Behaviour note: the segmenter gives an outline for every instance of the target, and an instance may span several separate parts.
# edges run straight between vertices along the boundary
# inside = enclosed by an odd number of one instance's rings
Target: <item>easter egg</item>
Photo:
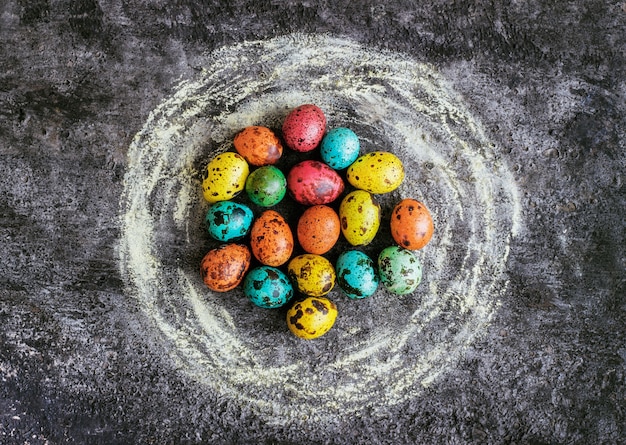
[[[358,137],[351,129],[343,127],[339,127],[330,130],[323,138],[320,145],[320,155],[323,161],[333,169],[340,170],[347,168],[358,158],[360,150],[360,143]]]
[[[332,208],[325,205],[317,205],[308,208],[303,212],[298,221],[297,228],[297,238],[301,246],[306,252],[321,255],[329,251],[336,243],[341,233],[339,216]]]
[[[309,297],[299,301],[296,301],[288,311],[286,317],[289,330],[298,337],[304,339],[315,339],[325,334],[331,329],[335,322],[337,315],[337,309],[335,304],[329,299],[322,297]]]
[[[398,246],[391,246],[386,248],[379,254],[377,262],[380,280],[384,287],[392,293],[400,295],[408,294],[414,291],[421,282],[422,274],[422,267],[420,262],[416,255],[411,251]]]
[[[374,199],[371,193],[363,190],[354,190],[345,196],[342,201],[339,208],[339,215],[341,223],[341,230],[344,236],[349,243],[354,246],[360,246],[369,244],[374,238],[380,226],[380,206]]]
[[[414,199],[407,198],[399,202],[393,209],[390,222],[391,232],[393,239],[401,246],[410,250],[415,250],[423,248],[431,240],[434,230],[433,220],[429,211],[424,204]]]
[[[264,308],[275,308],[280,307],[287,303],[293,295],[293,288],[287,276],[279,269],[269,266],[261,266],[251,269],[245,277],[243,283],[243,291],[245,296],[253,303],[257,306]]]
[[[251,257],[250,250],[244,245],[231,243],[222,245],[209,251],[203,258],[201,262],[201,275],[204,282],[209,289],[219,292],[225,292],[233,289],[239,285],[250,265]]]
[[[381,194],[390,192],[398,188],[403,181],[405,176],[404,167],[400,159],[390,152],[376,151],[361,156],[352,164],[348,168],[346,172],[346,178],[348,182],[356,188],[364,190],[376,194]]]
[[[304,205],[318,205],[332,203],[343,191],[345,186],[343,181],[338,173],[323,162],[312,160],[305,160],[293,166],[290,170],[287,176],[287,186],[290,196],[298,202]]]
[[[283,122],[282,131],[283,138],[287,146],[292,149],[299,152],[307,152],[313,150],[318,146],[324,135],[326,128],[326,118],[323,111],[317,106],[312,104],[305,104],[296,108],[289,113]]]
[[[251,201],[260,206],[265,207],[270,207],[280,202],[286,194],[286,179],[281,170],[271,165],[267,165],[259,168],[250,173],[246,181],[245,188],[247,194]]]
[[[262,264],[277,267],[287,262],[292,253],[294,245],[294,241],[292,232],[286,220],[277,212],[273,210],[265,210],[254,222],[250,231],[250,244],[253,256]]]
[[[341,290],[351,299],[362,299],[373,295],[376,291],[379,285],[379,279],[374,261],[366,254],[357,250],[349,250],[339,255],[336,264],[336,281]]]
[[[257,166],[261,166],[275,164],[280,158],[283,152],[282,144],[276,135],[269,128],[261,126],[250,126],[245,128],[235,136],[233,143],[235,149],[250,165]]]
[[[202,185],[203,195],[207,202],[212,204],[216,202],[228,200],[235,196],[244,189],[246,180],[249,173],[249,166],[245,159],[237,153],[231,152],[224,152],[213,158],[202,172]]]
[[[295,257],[288,263],[288,275],[297,291],[308,296],[322,296],[330,292],[334,286],[336,277],[334,269],[329,260],[322,256],[313,254],[303,254]]]
[[[220,201],[210,206],[205,217],[205,222],[209,233],[211,237],[219,241],[225,242],[238,240],[244,237],[248,234],[254,218],[252,210],[244,204],[237,203],[233,201]]]

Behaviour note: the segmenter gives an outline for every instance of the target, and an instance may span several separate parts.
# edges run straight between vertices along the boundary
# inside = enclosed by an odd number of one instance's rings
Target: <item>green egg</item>
[[[251,201],[260,206],[265,207],[270,207],[279,203],[284,197],[286,193],[286,178],[279,168],[269,165],[257,169],[250,173],[246,181],[245,189]]]
[[[411,251],[398,246],[391,246],[386,248],[379,254],[378,261],[378,265],[380,281],[389,292],[399,295],[403,295],[411,293],[417,288],[421,281],[422,277],[422,266],[417,256]]]

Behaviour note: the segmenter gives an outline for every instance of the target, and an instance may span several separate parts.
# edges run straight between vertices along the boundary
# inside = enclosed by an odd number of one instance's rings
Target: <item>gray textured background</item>
[[[412,2],[247,2],[44,0],[2,1],[0,9],[0,443],[374,443],[609,444],[626,443],[626,349],[625,256],[626,3],[618,1],[553,2],[526,1],[470,3],[442,1]],[[426,396],[391,408],[387,417],[338,418],[333,424],[269,425],[252,408],[200,389],[175,370],[137,320],[142,317],[132,298],[126,297],[118,266],[119,214],[127,147],[151,111],[170,93],[178,80],[195,76],[202,54],[224,45],[293,32],[332,33],[372,46],[405,52],[434,66],[451,81],[499,147],[513,171],[521,194],[526,231],[513,244],[507,270],[512,284],[489,330]]]

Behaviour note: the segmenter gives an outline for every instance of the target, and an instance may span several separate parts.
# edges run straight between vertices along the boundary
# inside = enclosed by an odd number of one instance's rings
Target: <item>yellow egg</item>
[[[376,194],[381,194],[390,192],[398,188],[403,181],[405,176],[404,167],[400,159],[390,152],[376,151],[361,156],[347,169],[346,176],[347,181],[356,188]]]
[[[360,246],[369,244],[374,238],[380,226],[380,207],[373,197],[371,193],[363,190],[355,190],[345,196],[340,205],[339,210],[339,215],[341,223],[341,230],[344,236],[349,243],[354,246]]]
[[[323,256],[314,254],[303,254],[293,258],[288,264],[288,275],[297,291],[305,295],[318,297],[326,294],[330,292],[334,286],[336,278],[334,268],[331,262]]]
[[[300,338],[305,339],[312,339],[320,337],[330,330],[334,324],[337,316],[337,309],[335,304],[327,298],[321,297],[309,297],[300,301],[296,301],[292,307],[287,311],[287,324],[291,332]]]
[[[202,188],[204,197],[210,204],[231,199],[244,189],[249,172],[249,166],[245,159],[239,154],[232,152],[225,152],[218,155],[209,162],[203,171],[202,182]]]

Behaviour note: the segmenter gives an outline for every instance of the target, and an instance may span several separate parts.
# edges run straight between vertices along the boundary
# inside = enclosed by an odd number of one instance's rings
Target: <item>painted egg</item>
[[[376,194],[381,194],[390,192],[398,188],[404,180],[405,174],[403,165],[400,159],[390,152],[376,151],[360,156],[353,164],[348,167],[346,174],[346,178],[349,183],[355,187]]]
[[[298,337],[304,339],[315,339],[325,334],[331,329],[335,322],[337,315],[337,309],[335,304],[329,299],[322,297],[309,297],[299,301],[296,301],[288,311],[286,317],[289,330]]]
[[[250,244],[252,252],[255,258],[263,264],[276,267],[286,263],[292,254],[294,245],[293,234],[286,220],[277,212],[273,210],[266,210],[255,220],[250,231]]]
[[[287,276],[279,269],[269,266],[261,266],[252,269],[245,277],[243,283],[243,291],[245,296],[253,303],[257,306],[264,308],[275,308],[280,307],[287,303],[293,296],[293,288]]]
[[[298,202],[304,205],[316,205],[327,204],[335,200],[343,191],[345,186],[343,181],[338,173],[323,162],[312,160],[307,160],[294,165],[289,172],[287,176],[287,185],[290,195]]]
[[[224,244],[208,252],[201,261],[201,275],[204,282],[209,289],[219,292],[225,292],[233,289],[239,285],[250,265],[251,257],[250,251],[247,246],[239,244]]]
[[[297,238],[302,248],[309,253],[321,255],[329,251],[336,243],[341,233],[339,216],[332,208],[325,205],[316,205],[306,209],[300,217],[297,226]]]
[[[297,290],[301,293],[310,296],[322,296],[330,292],[334,286],[336,277],[334,269],[329,260],[322,256],[313,254],[303,254],[293,258],[288,265],[288,275]]]
[[[209,162],[203,171],[202,184],[202,188],[204,197],[210,204],[231,199],[244,189],[246,180],[249,173],[249,166],[245,159],[237,153],[231,152],[225,152],[218,155]]]
[[[248,234],[254,218],[252,210],[245,205],[231,201],[221,201],[210,206],[207,212],[205,219],[207,229],[211,237],[219,241],[225,242],[238,240],[244,237]]]
[[[380,206],[369,192],[362,190],[354,190],[345,196],[340,205],[339,210],[339,215],[341,223],[341,230],[344,236],[349,243],[354,246],[360,246],[368,244],[373,240],[380,226]]]
[[[374,261],[366,254],[357,250],[349,250],[339,255],[336,264],[336,276],[337,284],[346,295],[352,299],[362,299],[373,295],[376,291],[379,285],[379,279]]]
[[[431,240],[434,230],[433,220],[429,211],[424,204],[414,199],[407,198],[399,202],[394,208],[391,217],[390,223],[392,236],[399,245],[410,250],[415,250],[423,248]]]
[[[320,153],[322,160],[332,168],[337,170],[341,170],[347,168],[358,158],[360,150],[360,143],[358,137],[351,129],[343,127],[339,127],[331,130],[323,137],[320,147]]]
[[[260,166],[275,164],[280,158],[283,152],[282,144],[276,135],[269,128],[261,126],[251,126],[244,129],[236,135],[233,142],[235,150],[251,165]]]
[[[422,266],[417,256],[411,251],[398,246],[391,246],[386,248],[379,254],[378,261],[378,268],[380,280],[384,287],[392,293],[400,295],[408,294],[414,291],[421,282],[422,274]]]
[[[286,194],[286,179],[281,170],[274,166],[268,165],[259,168],[250,173],[247,179],[245,187],[248,196],[253,203],[263,207],[270,207],[280,202]]]
[[[282,131],[283,138],[287,146],[292,149],[299,152],[307,152],[313,150],[318,146],[324,135],[326,128],[326,118],[323,111],[317,106],[312,104],[305,104],[296,108],[289,113],[283,122]]]

